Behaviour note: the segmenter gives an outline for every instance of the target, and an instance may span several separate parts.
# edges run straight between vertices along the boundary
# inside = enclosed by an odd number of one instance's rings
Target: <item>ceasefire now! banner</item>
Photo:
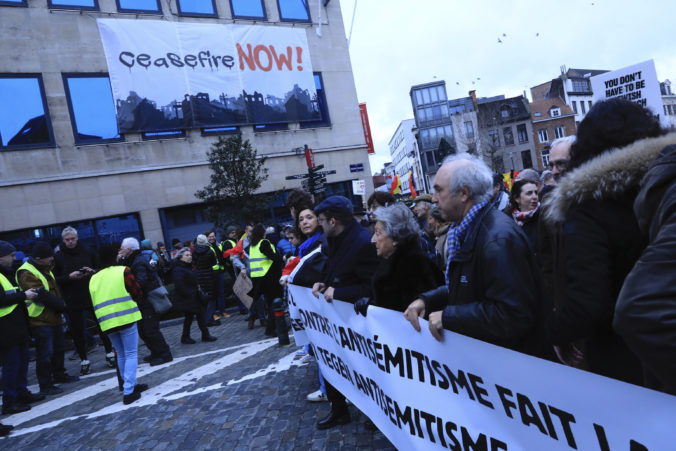
[[[446,331],[442,343],[432,338],[425,321],[421,320],[421,332],[416,332],[400,312],[369,306],[367,317],[355,314],[352,305],[340,301],[326,302],[313,296],[310,289],[289,285],[290,309],[295,328],[304,329],[311,342],[323,376],[368,416],[398,449],[507,450],[671,450],[676,442],[675,415],[676,397],[543,360]]]
[[[257,25],[252,26],[139,20],[97,19],[99,29],[106,57],[120,133],[169,130],[197,127],[222,127],[249,124],[296,122],[321,119],[305,29]]]

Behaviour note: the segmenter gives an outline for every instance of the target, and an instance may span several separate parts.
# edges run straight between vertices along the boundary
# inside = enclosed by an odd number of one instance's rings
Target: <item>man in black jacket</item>
[[[87,356],[86,329],[88,316],[93,317],[93,308],[88,286],[90,278],[100,267],[98,255],[93,251],[79,242],[78,233],[75,228],[68,226],[62,230],[62,242],[54,259],[55,266],[54,270],[55,278],[61,289],[66,306],[71,334],[78,354],[81,361],[80,374],[85,375],[90,373],[90,363]],[[111,343],[106,334],[102,333],[97,321],[93,321],[105,347],[107,364],[112,369],[115,365],[115,357]]]
[[[136,280],[139,284],[143,292],[142,300],[139,304],[142,318],[138,325],[139,335],[151,352],[150,356],[143,358],[153,366],[160,365],[172,361],[173,359],[170,349],[163,336],[159,326],[159,317],[148,300],[148,293],[161,285],[158,277],[141,253],[140,245],[137,239],[131,237],[123,239],[118,255],[118,262],[130,268]]]
[[[371,279],[379,263],[370,233],[360,226],[353,217],[353,208],[351,202],[343,196],[330,196],[315,208],[319,224],[323,229],[328,239],[328,258],[323,270],[322,281],[314,284],[313,294],[323,293],[325,300],[330,302],[334,299],[354,303],[360,298],[371,296]],[[344,396],[327,381],[326,386],[327,396],[331,404],[331,412],[316,424],[319,429],[327,429],[340,424],[346,424],[351,420]]]
[[[416,330],[420,330],[418,318],[427,313],[430,332],[436,339],[441,340],[443,328],[497,345],[532,354],[539,354],[542,308],[539,304],[541,292],[535,258],[524,234],[510,218],[491,207],[492,179],[490,169],[480,160],[466,154],[449,159],[435,175],[433,201],[437,203],[443,217],[455,224],[448,236],[448,259],[445,285],[423,294],[406,309],[405,316]]]
[[[0,241],[0,359],[2,366],[3,405],[2,410],[3,414],[10,414],[22,412],[30,409],[29,403],[35,402],[44,399],[44,395],[33,394],[27,388],[27,377],[29,357],[28,345],[30,338],[30,333],[28,325],[28,314],[25,303],[26,299],[33,300],[38,297],[38,292],[35,288],[24,291],[18,291],[13,281],[14,277],[12,270],[15,249],[13,245],[5,241]],[[12,427],[0,425],[0,436],[6,435]]]

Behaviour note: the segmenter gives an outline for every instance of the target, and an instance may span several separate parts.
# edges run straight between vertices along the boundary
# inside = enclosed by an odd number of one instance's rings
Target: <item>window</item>
[[[582,114],[586,114],[586,109],[584,101],[580,101],[581,110]]]
[[[266,12],[263,0],[230,0],[230,4],[233,18],[246,19],[261,19],[266,20]]]
[[[488,131],[489,138],[489,142],[491,146],[498,147],[500,146],[500,143],[498,130],[493,129]]]
[[[435,166],[434,157],[433,153],[435,152],[433,151],[429,151],[425,153],[427,166],[429,170],[429,168],[434,168]]]
[[[577,102],[576,101],[572,101],[572,107],[575,114],[578,114],[577,106]]]
[[[312,106],[315,111],[319,112],[321,119],[313,121],[300,122],[300,128],[307,128],[326,127],[331,126],[331,124],[325,92],[321,73],[316,72],[314,74],[313,73],[316,91],[316,96],[312,101]]]
[[[557,117],[561,115],[561,113],[560,108],[556,107],[552,107],[550,110],[550,115],[553,117]]]
[[[468,121],[464,123],[465,127],[465,134],[467,139],[470,139],[474,137],[474,134],[473,125],[471,121]]]
[[[214,0],[177,0],[177,4],[178,14],[181,16],[216,17],[217,17]]]
[[[500,109],[500,111],[501,117],[505,119],[509,118],[511,113],[510,108],[511,107],[505,106]]]
[[[53,146],[54,142],[48,110],[45,98],[41,75],[37,74],[5,74],[0,76],[0,98],[2,102],[0,106],[0,148],[17,148],[48,147]]]
[[[281,21],[310,22],[310,14],[307,0],[277,0]]]
[[[525,124],[518,124],[517,127],[517,134],[519,142],[520,143],[524,143],[528,142],[528,137],[527,128]]]
[[[549,142],[548,133],[547,129],[542,129],[538,130],[538,135],[540,143],[547,143]]]
[[[271,124],[260,124],[254,125],[254,132],[262,132],[277,131],[281,131],[288,130],[288,123],[273,123]]]
[[[504,142],[506,146],[514,144],[514,140],[512,128],[510,127],[506,127],[504,128],[503,129],[503,136]]]
[[[240,128],[238,127],[217,127],[213,128],[202,128],[201,131],[202,136],[228,135],[233,134],[237,134],[241,133]]]
[[[118,141],[122,139],[118,132],[115,108],[108,76],[99,74],[63,74],[64,83],[74,137],[76,144],[82,144],[113,141]]]
[[[27,7],[27,0],[0,0],[0,6],[20,6]]]
[[[522,166],[524,169],[533,167],[531,154],[530,150],[524,150],[526,151],[521,151]]]
[[[159,0],[116,0],[117,6],[119,12],[146,13],[161,13],[161,8]]]
[[[589,110],[590,109],[592,108],[592,101],[588,101]]]
[[[667,106],[668,107],[667,105],[663,105],[664,110],[664,114],[666,115],[670,114],[668,112]]]
[[[550,149],[543,149],[541,152],[542,157],[543,167],[548,168],[549,166],[549,155]]]
[[[49,8],[58,9],[70,9],[93,10],[99,11],[98,0],[48,0],[48,4]]]
[[[590,91],[589,82],[587,79],[572,79],[572,90],[575,92],[588,92]]]
[[[421,90],[416,90],[415,93],[416,105],[420,105],[423,103],[422,94]]]
[[[145,140],[166,139],[175,138],[186,137],[186,130],[167,130],[169,131],[145,132],[142,135],[142,139]]]
[[[555,129],[555,136],[557,139],[565,136],[565,131],[563,126],[556,126]]]

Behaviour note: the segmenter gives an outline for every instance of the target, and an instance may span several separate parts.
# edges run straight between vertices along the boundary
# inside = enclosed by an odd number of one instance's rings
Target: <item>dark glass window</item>
[[[177,7],[179,15],[186,16],[217,17],[214,0],[177,0]]]
[[[266,13],[263,0],[230,0],[230,4],[232,12],[233,18],[250,19],[266,19]]]
[[[528,142],[528,139],[527,128],[525,124],[518,124],[517,127],[517,132],[519,143],[523,143]]]
[[[215,127],[213,128],[202,128],[201,131],[202,135],[205,136],[220,135],[237,134],[241,133],[239,127]]]
[[[310,22],[310,14],[307,0],[278,0],[278,4],[281,21]]]
[[[161,8],[159,0],[116,0],[118,11],[123,12],[150,12],[148,13],[157,12],[157,13],[161,12]]]
[[[108,76],[91,74],[64,74],[63,77],[72,125],[76,144],[81,144],[120,140],[121,138],[118,132],[114,103]]]
[[[533,166],[530,150],[526,150],[521,152],[521,156],[524,169],[528,168],[532,168]]]
[[[0,79],[0,98],[2,102],[0,106],[0,148],[20,148],[53,146],[54,142],[48,110],[45,98],[41,75],[37,74],[1,74]]]
[[[144,140],[163,139],[185,137],[186,135],[185,130],[167,130],[169,131],[145,132],[142,135],[142,139]]]
[[[513,132],[511,127],[507,127],[503,128],[503,136],[505,145],[513,145],[514,141]]]
[[[286,123],[275,123],[273,124],[260,124],[254,125],[254,131],[257,132],[280,131],[288,130],[288,124]]]
[[[27,0],[0,0],[0,6],[21,6],[26,7],[27,5]]]
[[[314,73],[314,77],[316,92],[316,97],[312,99],[313,108],[320,113],[322,119],[315,121],[300,122],[301,128],[310,128],[331,126],[331,124],[325,92],[323,85],[323,80],[320,73]]]
[[[48,7],[56,9],[71,9],[94,10],[99,10],[98,0],[48,0]]]

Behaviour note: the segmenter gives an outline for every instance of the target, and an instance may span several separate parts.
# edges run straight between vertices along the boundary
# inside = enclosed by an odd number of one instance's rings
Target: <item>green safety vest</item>
[[[35,276],[42,282],[43,286],[46,291],[50,291],[49,283],[46,277],[33,265],[28,262],[24,262],[17,270],[16,275],[17,284],[19,279],[18,275],[20,271],[26,270],[30,272]],[[32,300],[26,299],[25,301],[28,311],[30,317],[38,317],[42,313],[44,309],[44,305],[34,303]],[[54,279],[54,274],[50,271],[50,276]]]
[[[260,246],[263,241],[267,241],[275,252],[275,246],[267,240],[263,238],[258,244],[254,246],[250,246],[249,258],[251,274],[251,278],[264,277],[267,273],[271,266],[273,261],[263,254],[260,250]]]
[[[18,289],[18,287],[14,287],[12,283],[2,274],[0,272],[0,285],[4,291],[5,295],[14,294]],[[5,316],[13,312],[13,311],[17,306],[17,304],[1,308],[0,309],[0,317]]]
[[[89,289],[91,296],[95,315],[102,331],[106,331],[110,329],[134,323],[142,319],[142,317],[137,305],[125,288],[124,273],[126,267],[122,266],[114,266],[103,269],[90,278]]]
[[[221,250],[220,249],[220,245],[216,245],[216,247],[215,247],[209,243],[209,246],[214,255],[216,259],[216,264],[212,266],[212,270],[215,271],[223,270],[225,268],[218,262],[220,262],[219,255],[218,257],[217,249]]]

